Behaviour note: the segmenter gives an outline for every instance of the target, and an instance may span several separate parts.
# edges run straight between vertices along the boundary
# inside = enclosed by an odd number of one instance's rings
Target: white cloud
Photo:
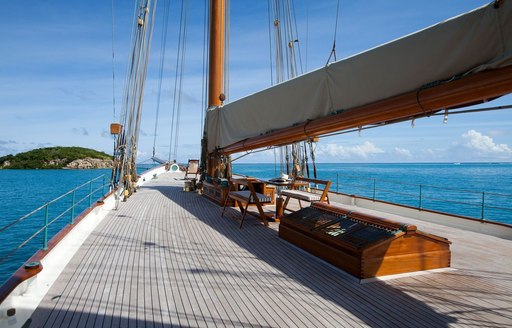
[[[413,157],[411,151],[407,149],[396,147],[395,148],[395,152],[399,155],[403,157],[410,158],[412,158]]]
[[[461,136],[468,141],[466,144],[467,147],[474,149],[482,153],[491,154],[512,154],[512,149],[508,145],[504,144],[496,144],[491,137],[482,134],[474,130],[470,130]]]
[[[319,146],[315,152],[320,156],[325,156],[346,158],[350,158],[354,156],[366,159],[376,154],[384,153],[384,151],[376,146],[372,143],[366,140],[362,145],[349,146],[345,146],[332,143],[327,144]]]

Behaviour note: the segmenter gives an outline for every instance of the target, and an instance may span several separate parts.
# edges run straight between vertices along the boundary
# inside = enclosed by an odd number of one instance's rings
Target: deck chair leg
[[[261,204],[257,200],[256,204],[260,217],[262,220],[265,226],[269,226],[267,218]]]
[[[241,229],[243,225],[244,221],[246,215],[248,210],[249,202],[248,202],[243,212],[243,213],[240,224],[239,229]]]
[[[223,217],[227,203],[229,196],[229,190],[224,200],[223,209],[221,216],[222,217]],[[236,200],[235,202],[235,207],[236,205]]]
[[[226,206],[226,202],[225,201],[221,215],[221,217],[223,217],[225,210]]]
[[[286,210],[286,208],[288,203],[290,199],[290,195],[289,197],[288,195],[283,205],[283,214]]]
[[[240,210],[241,213],[245,212],[244,211],[243,203],[239,201],[236,201],[235,199],[235,207],[238,206]]]

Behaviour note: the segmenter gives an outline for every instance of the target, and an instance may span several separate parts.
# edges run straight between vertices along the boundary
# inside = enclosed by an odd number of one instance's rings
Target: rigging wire
[[[123,97],[123,107],[121,115],[121,121],[124,128],[118,139],[116,158],[115,159],[116,166],[113,170],[113,185],[117,187],[119,183],[123,184],[127,191],[131,192],[133,187],[132,183],[136,176],[136,171],[135,162],[137,154],[137,147],[138,137],[140,130],[140,121],[142,112],[143,94],[144,89],[153,30],[156,5],[156,1],[150,14],[151,0],[140,0],[139,2],[135,1],[134,16],[134,23],[131,38],[133,47],[131,52]]]
[[[315,148],[313,144],[313,142],[310,138],[308,141],[310,148],[310,154],[313,167],[313,172],[315,180],[317,177],[317,172],[315,154]]]
[[[169,145],[169,156],[168,160],[171,161],[171,155],[176,162],[177,158],[177,150],[179,131],[179,123],[181,108],[183,75],[184,67],[186,43],[187,18],[188,8],[188,0],[183,1],[180,16],[180,26],[178,40],[178,54],[176,59],[174,89],[174,95],[171,125],[171,133]]]
[[[308,56],[309,38],[309,8],[310,3],[309,0],[307,0],[306,3],[306,32],[305,59],[305,70],[307,73],[308,69]]]
[[[201,107],[200,130],[200,141],[204,136],[204,128],[206,123],[205,120],[205,115],[207,111],[207,106],[206,101],[208,89],[207,70],[208,72],[208,56],[207,49],[209,41],[209,33],[208,33],[210,6],[210,1],[205,0],[204,13],[204,20],[203,43],[203,71],[202,80],[203,78],[202,87]]]
[[[248,151],[245,153],[235,158],[236,159],[231,159],[231,162],[233,162],[252,154],[263,152],[265,151],[278,149],[281,147],[277,146],[270,146],[265,148]]]
[[[272,87],[274,84],[273,68],[272,51],[272,29],[271,27],[272,23],[271,16],[272,18],[271,7],[271,0],[267,0],[268,20],[268,30],[269,50],[269,54],[270,74],[270,83]]]
[[[156,155],[156,142],[158,126],[161,99],[162,81],[163,79],[164,63],[166,51],[166,47],[168,27],[170,0],[164,0],[163,21],[161,40],[161,50],[159,66],[159,77],[158,82],[157,101],[155,121],[154,128],[154,134],[153,143],[152,156],[155,157]]]
[[[122,110],[120,116],[120,122],[125,122],[127,113],[128,113],[129,93],[131,82],[130,82],[133,78],[133,72],[135,57],[136,41],[136,37],[138,26],[136,22],[132,27],[132,30],[130,36],[130,42],[133,46],[132,51],[127,54],[128,57],[127,60],[126,72],[128,72],[125,77],[124,88],[123,92],[122,105]],[[134,4],[133,15],[132,21],[137,22],[138,12],[139,12],[138,7],[143,5],[138,5],[138,0],[134,0]]]
[[[283,5],[283,24],[281,25],[284,30],[283,32],[286,44],[283,46],[284,50],[285,57],[284,55],[286,71],[286,79],[290,79],[293,74],[293,70],[291,62],[291,58],[293,58],[292,49],[293,44],[292,43],[293,38],[289,27],[289,11],[284,2]],[[288,1],[284,0],[282,1]]]
[[[285,0],[285,2],[283,5],[283,9],[285,14],[284,17],[285,22],[284,27],[285,31],[285,35],[288,39],[285,47],[287,56],[285,57],[286,59],[288,70],[287,75],[288,79],[294,78],[297,74],[297,68],[295,54],[295,43],[298,42],[294,35],[292,10],[290,4],[290,0]]]
[[[200,168],[202,172],[200,181],[204,180],[206,175],[207,169],[207,129],[205,116],[208,111],[208,105],[206,101],[209,89],[208,82],[209,58],[207,49],[209,44],[210,36],[209,31],[211,8],[211,1],[205,0],[204,13],[203,49],[203,59],[202,92],[202,100],[200,128],[201,135],[200,136],[201,143],[200,162]]]
[[[182,37],[183,19],[183,15],[184,1],[181,3],[180,20],[178,36],[177,54],[175,66],[174,91],[173,94],[173,103],[170,129],[169,151],[168,156],[168,160],[170,163],[173,156],[173,146],[175,126],[176,110],[176,106],[177,98],[176,100],[177,92],[178,81],[179,71],[179,66],[181,50]],[[176,158],[173,159],[176,160]]]
[[[112,51],[112,90],[113,100],[112,98],[113,104],[113,119],[115,122],[116,118],[116,112],[115,91],[115,47],[114,38],[115,32],[114,28],[115,24],[115,15],[114,0],[112,0],[111,3],[111,8],[112,30],[112,37],[111,41]]]
[[[138,74],[139,82],[138,95],[133,133],[131,135],[132,140],[130,154],[128,170],[133,177],[137,176],[136,169],[136,160],[138,152],[138,140],[140,133],[140,128],[143,105],[143,93],[146,80],[148,64],[154,25],[154,20],[156,12],[156,0],[151,13],[149,14],[150,1],[149,0],[144,8],[143,24],[142,22],[144,34],[141,44],[141,62],[142,64],[140,74]],[[146,17],[150,15],[151,16],[150,18]],[[149,25],[147,22],[149,18]],[[128,188],[131,189],[132,185]],[[149,32],[148,29],[148,24],[149,26]]]
[[[268,0],[269,30],[269,53],[271,73],[271,84],[279,83],[297,76],[299,71],[303,73],[302,60],[300,50],[297,23],[295,11],[295,4],[293,0]],[[299,149],[300,145],[293,145],[291,146],[281,146],[279,151],[281,168],[281,173],[284,172],[285,161],[286,163],[286,171],[288,175],[291,172],[298,172],[297,167],[301,162],[302,153]],[[273,75],[272,54],[272,50],[274,50],[275,56],[275,79]],[[271,31],[271,23],[274,28],[273,39]],[[290,164],[290,155],[294,162]],[[300,63],[300,65],[297,65],[297,56]],[[298,47],[297,55],[295,50]],[[274,46],[272,49],[272,40]]]
[[[291,12],[296,33],[296,38],[294,39],[294,43],[297,43],[297,49],[299,60],[300,75],[304,73],[302,62],[301,49],[300,44],[300,40],[298,36],[298,28],[296,14],[295,4],[294,0],[291,0],[292,11]]]
[[[338,0],[337,3],[336,16],[334,32],[333,44],[332,49],[328,58],[327,63],[326,61],[326,66],[329,64],[331,57],[334,57],[334,61],[336,61],[337,60],[336,55],[336,42],[338,25],[339,15],[339,5],[340,1]]]
[[[180,126],[180,122],[183,92],[183,87],[184,73],[186,53],[187,28],[188,6],[188,1],[185,1],[186,5],[185,10],[185,15],[184,24],[183,31],[184,29],[183,36],[183,46],[181,59],[180,72],[178,99],[177,115],[176,120],[175,140],[174,149],[174,159],[177,160],[178,144]]]
[[[272,3],[272,12],[274,31],[274,40],[275,60],[276,66],[275,70],[276,74],[275,81],[277,83],[284,81],[284,76],[285,72],[284,69],[283,44],[281,28],[280,1],[278,0],[274,0]]]
[[[112,31],[111,45],[112,47],[112,95],[113,117],[113,122],[117,121],[116,120],[116,104],[115,97],[116,99],[115,86],[115,45],[114,41],[115,37],[115,11],[114,0],[111,0],[111,9]],[[119,152],[118,144],[119,140],[119,135],[113,133],[113,157],[112,157],[114,164]],[[115,184],[117,179],[115,166],[114,166],[111,173],[110,185],[113,190],[115,188]]]
[[[309,158],[308,160],[307,145],[307,141],[304,141],[303,145],[304,155],[304,161],[306,172],[308,178],[310,177],[309,162],[308,164]]]
[[[361,127],[318,136],[320,138],[322,138],[339,135],[380,127],[391,124],[396,123],[404,122],[409,120],[412,118],[408,118],[399,120],[375,124],[375,125]],[[478,112],[482,112],[507,109],[512,109],[512,105],[504,105],[502,106],[498,106],[465,110],[451,111],[453,112],[447,111],[450,115],[471,113]],[[310,147],[310,156],[313,167],[314,178],[317,178],[315,151],[314,142],[310,139],[306,141]],[[246,156],[250,154],[261,152],[268,150],[274,149],[274,152],[277,148],[282,152],[285,147],[281,146],[273,146],[257,150],[252,150],[232,160],[235,161]],[[442,116],[446,114],[444,110],[441,112],[431,114],[431,116]],[[417,117],[423,117],[422,115]],[[281,165],[283,163],[281,160]]]
[[[224,10],[225,14],[225,43],[223,51],[224,51],[224,58],[225,63],[224,68],[224,92],[225,99],[222,101],[224,102],[229,100],[229,88],[230,88],[229,84],[230,80],[229,81],[229,76],[230,50],[229,52],[230,46],[230,0],[225,0],[226,9]]]
[[[319,136],[321,138],[345,134],[379,127],[391,124],[404,122],[417,119],[417,118],[428,117],[427,115],[417,115],[417,116],[385,122],[375,124],[367,126],[330,133]],[[505,105],[503,106],[498,106],[465,110],[451,111],[447,109],[449,115],[465,114],[469,113],[484,112],[498,110],[508,109],[512,109],[512,105]],[[445,116],[446,110],[442,110],[444,111],[440,112],[429,114],[429,116]]]
[[[287,146],[284,147],[285,151],[286,168],[286,174],[289,175],[290,173],[290,164],[289,151],[289,147]]]
[[[498,106],[482,108],[473,109],[465,110],[459,110],[451,112],[448,109],[448,114],[452,115],[479,112],[483,112],[496,110],[507,109],[511,109],[512,105],[505,105],[501,106]],[[435,113],[430,115],[431,116],[437,116],[444,115],[444,113]]]
[[[156,11],[156,7],[157,1],[155,1],[152,10],[149,27],[148,35],[149,36],[145,38],[144,43],[145,48],[144,59],[142,70],[141,83],[141,87],[139,90],[139,94],[137,115],[135,129],[135,148],[137,145],[138,139],[140,132],[140,127],[143,105],[143,94],[146,81],[148,63],[149,61],[149,57],[152,41],[154,24]],[[150,7],[146,7],[145,11],[149,14],[149,8]],[[149,6],[149,0],[147,5]]]
[[[278,177],[277,168],[277,157],[276,148],[273,149],[274,159],[274,176]]]

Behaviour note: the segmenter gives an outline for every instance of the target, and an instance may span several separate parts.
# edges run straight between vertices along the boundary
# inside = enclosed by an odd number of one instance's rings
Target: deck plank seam
[[[256,301],[259,303],[255,306],[260,307],[260,308],[265,310],[264,305],[259,298],[256,298]],[[250,305],[246,304],[245,305],[246,302],[244,300],[245,308],[246,306],[248,308],[249,312],[254,319],[254,311],[251,311]],[[245,288],[247,288],[247,283],[246,279],[241,279],[241,280],[238,284],[242,283]],[[199,220],[196,220],[195,224],[196,226],[200,225],[204,225],[204,223]],[[268,321],[267,317],[263,316],[265,323],[270,326],[270,324]],[[209,234],[209,238],[213,238],[217,236],[213,234]],[[192,231],[197,231],[200,229],[192,229]],[[246,292],[250,292],[250,290],[245,289]],[[245,294],[240,295],[242,296],[246,296],[248,296]],[[202,243],[207,244],[203,242],[205,240],[201,240]],[[243,301],[245,297],[241,297]],[[198,240],[200,239],[195,239]],[[250,295],[253,296],[255,295]]]
[[[233,249],[233,246],[237,246],[232,244],[234,243],[230,241],[230,244],[226,245],[226,241],[224,238],[220,238],[218,242],[216,243],[220,242],[224,244],[223,249]],[[246,282],[250,283],[251,285],[256,287],[258,286],[255,281],[250,280],[246,280]],[[210,208],[208,209],[211,211],[217,211],[218,209],[217,207],[213,207],[209,204],[208,204]],[[235,266],[234,269],[237,270],[238,274],[242,274],[241,273],[240,269]],[[210,233],[210,236],[214,234],[218,236],[219,232],[214,231],[213,233]],[[263,309],[266,310],[266,305],[268,304],[262,304],[260,303]],[[230,225],[229,229],[235,226]],[[273,298],[270,298],[270,301],[273,302]],[[218,263],[222,263],[222,261],[217,261]],[[215,223],[219,225],[220,226],[219,222]],[[218,218],[215,219],[218,221]],[[226,223],[222,224],[225,225],[225,224]]]
[[[226,231],[222,232],[226,235],[232,234],[235,235],[243,232],[238,229],[234,230],[233,229],[233,225],[231,224],[227,225],[226,223],[222,224],[223,223],[222,221],[220,225],[217,221],[215,226],[220,227],[222,226],[225,230],[227,227],[227,233]],[[234,244],[241,245],[242,245],[243,248],[244,243],[248,242],[247,240],[243,240],[237,239]],[[302,313],[298,312],[294,309],[292,308],[288,308],[291,313],[297,312],[295,313],[301,313],[297,316],[301,318],[302,314]],[[258,224],[255,226],[259,227],[260,225],[260,221],[256,218],[254,218]],[[245,230],[250,229],[254,228],[253,227],[253,226],[246,225],[249,227]],[[282,300],[280,300],[282,305],[283,303],[286,304],[289,302],[282,302]],[[247,263],[247,265],[251,265],[251,263]],[[217,218],[215,219],[219,220],[221,219]],[[233,231],[237,231],[234,234]],[[303,325],[306,322],[302,322]],[[220,213],[219,211],[219,215],[220,217]],[[290,320],[292,321],[291,317]],[[261,274],[264,275],[264,273]]]
[[[302,251],[302,255],[303,253],[306,257],[310,257],[315,260],[320,260],[314,257],[310,254],[304,251]],[[354,297],[356,298],[359,297],[359,293],[355,292],[354,291],[351,298]],[[307,264],[310,265],[312,261],[303,261]],[[385,317],[386,312],[382,310],[381,314]],[[304,268],[304,266],[300,265],[296,266],[299,268]],[[332,268],[336,270],[334,271],[338,271],[340,270],[336,268]],[[289,246],[293,246],[294,249],[296,247],[292,245],[291,245]],[[332,277],[333,276],[329,277],[332,278]],[[322,281],[325,282],[325,281],[326,280]],[[345,303],[344,305],[346,305]],[[376,324],[375,322],[374,324]],[[306,276],[307,278],[307,275]],[[332,299],[331,300],[332,302]]]

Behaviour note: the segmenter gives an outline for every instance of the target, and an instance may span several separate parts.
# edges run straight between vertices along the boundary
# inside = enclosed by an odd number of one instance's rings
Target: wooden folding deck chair
[[[190,175],[194,175],[194,179],[196,179],[200,169],[199,168],[199,160],[195,160],[189,159],[187,169],[185,176],[185,179],[191,179],[187,176],[190,174]]]
[[[268,226],[268,221],[267,217],[261,205],[268,203],[272,203],[272,200],[269,196],[256,192],[253,184],[259,180],[248,178],[243,179],[234,179],[230,180],[230,190],[225,199],[223,209],[221,216],[223,217],[228,199],[229,198],[233,199],[236,207],[237,204],[242,214],[240,225],[240,229],[242,228],[245,217],[248,212],[249,205],[256,205],[259,214],[258,217],[262,220],[265,226]],[[245,190],[238,190],[238,186],[244,186]]]
[[[281,195],[286,197],[283,207],[283,211],[290,211],[287,207],[288,203],[291,198],[298,200],[300,208],[302,208],[301,200],[312,203],[315,202],[323,202],[330,203],[328,193],[331,184],[331,180],[323,180],[306,178],[300,177],[296,177],[293,181],[291,186],[289,190],[282,190]],[[315,184],[318,188],[318,185],[324,185],[324,189],[317,189],[318,193],[299,189],[304,186],[303,183],[310,184],[310,183]]]

